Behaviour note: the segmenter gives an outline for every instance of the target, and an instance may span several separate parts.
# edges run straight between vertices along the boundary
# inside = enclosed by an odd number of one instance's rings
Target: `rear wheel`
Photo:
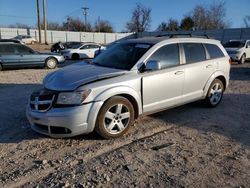
[[[246,54],[243,54],[240,59],[239,63],[242,64],[244,64],[246,60]]]
[[[80,58],[79,54],[75,53],[73,54],[72,55],[72,59],[75,60],[79,60]]]
[[[215,79],[210,86],[205,100],[208,106],[210,107],[214,107],[218,105],[220,103],[223,96],[224,88],[224,86],[221,80],[217,79]]]
[[[123,135],[127,132],[129,128],[134,122],[134,110],[132,105],[126,98],[118,96],[114,97],[113,97],[106,102],[105,102],[98,115],[98,116],[95,129],[102,137],[107,139],[119,137]]]
[[[46,59],[46,60],[45,64],[48,69],[52,69],[56,68],[57,64],[57,60],[54,58],[53,57]]]

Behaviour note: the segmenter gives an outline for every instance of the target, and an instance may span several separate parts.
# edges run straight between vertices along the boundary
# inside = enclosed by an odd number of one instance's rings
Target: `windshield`
[[[127,43],[120,43],[113,45],[95,58],[93,61],[93,64],[106,67],[121,69],[126,70],[130,70],[135,64],[147,51],[152,45],[151,44]]]
[[[227,42],[225,45],[226,48],[239,48],[244,47],[245,43],[245,41],[229,41],[231,42]]]

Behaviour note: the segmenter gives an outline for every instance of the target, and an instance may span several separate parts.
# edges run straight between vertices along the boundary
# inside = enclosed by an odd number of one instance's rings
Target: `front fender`
[[[208,90],[211,84],[214,80],[216,78],[220,76],[224,77],[226,81],[225,89],[227,88],[228,84],[228,78],[226,78],[225,74],[221,71],[220,70],[215,72],[209,77],[208,81],[207,81],[205,86],[203,90],[203,97],[206,97]]]
[[[142,105],[141,96],[141,92],[135,91],[133,88],[125,86],[117,86],[110,88],[104,91],[98,95],[95,99],[95,101],[101,101],[105,102],[108,99],[113,96],[120,95],[128,95],[134,98],[137,103],[138,107],[138,113],[141,114],[142,112]]]

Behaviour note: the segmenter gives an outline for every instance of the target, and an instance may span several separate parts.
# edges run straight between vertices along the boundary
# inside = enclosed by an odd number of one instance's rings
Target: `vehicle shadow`
[[[250,128],[249,124],[250,120],[250,103],[249,105],[250,98],[250,94],[224,94],[224,98],[220,105],[214,108],[205,107],[203,103],[200,102],[196,102],[172,109],[163,111],[149,116],[165,121],[167,123],[173,124],[179,127],[186,127],[198,130],[202,133],[214,133],[222,135],[229,139],[245,145],[245,146],[250,147]]]
[[[19,142],[24,139],[32,139],[37,138],[37,135],[30,130],[28,121],[26,118],[25,111],[28,101],[30,94],[35,90],[42,88],[42,84],[0,84],[0,107],[1,105],[0,112],[0,143],[6,143]]]
[[[225,94],[223,100],[219,106],[215,108],[206,108],[198,102],[171,109],[154,114],[149,116],[159,119],[171,124],[181,127],[187,127],[199,130],[200,131],[209,133],[210,132],[220,134],[236,141],[250,147],[250,128],[249,124],[250,120],[250,107],[249,103],[250,99],[250,94]],[[18,143],[24,140],[42,139],[48,137],[36,133],[31,130],[29,123],[26,117],[25,110],[28,103],[28,99],[32,91],[43,87],[41,84],[0,84],[0,133],[0,143]],[[95,133],[90,133],[92,134],[78,136],[70,139],[79,140],[102,140],[102,138]],[[140,127],[140,121],[138,123]]]
[[[246,80],[250,80],[250,68],[248,67],[243,66],[245,65],[234,65],[236,66],[232,66],[230,72],[230,80],[239,80],[243,81]]]

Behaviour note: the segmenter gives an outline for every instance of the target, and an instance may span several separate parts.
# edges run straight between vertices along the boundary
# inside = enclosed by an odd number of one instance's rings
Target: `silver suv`
[[[92,63],[88,64],[84,62],[65,67],[47,75],[43,81],[44,89],[32,93],[26,112],[32,128],[37,132],[54,137],[67,137],[89,133],[95,130],[104,138],[113,138],[118,137],[126,133],[137,117],[142,114],[151,113],[202,99],[211,107],[217,106],[220,102],[229,82],[230,58],[220,42],[216,40],[190,37],[182,38],[153,37],[149,38],[134,39],[119,43],[104,51],[95,58]]]
[[[249,60],[250,58],[250,40],[231,40],[225,44],[225,48],[227,52],[234,62],[235,61],[236,61],[240,63],[240,64],[244,64],[247,59]]]

